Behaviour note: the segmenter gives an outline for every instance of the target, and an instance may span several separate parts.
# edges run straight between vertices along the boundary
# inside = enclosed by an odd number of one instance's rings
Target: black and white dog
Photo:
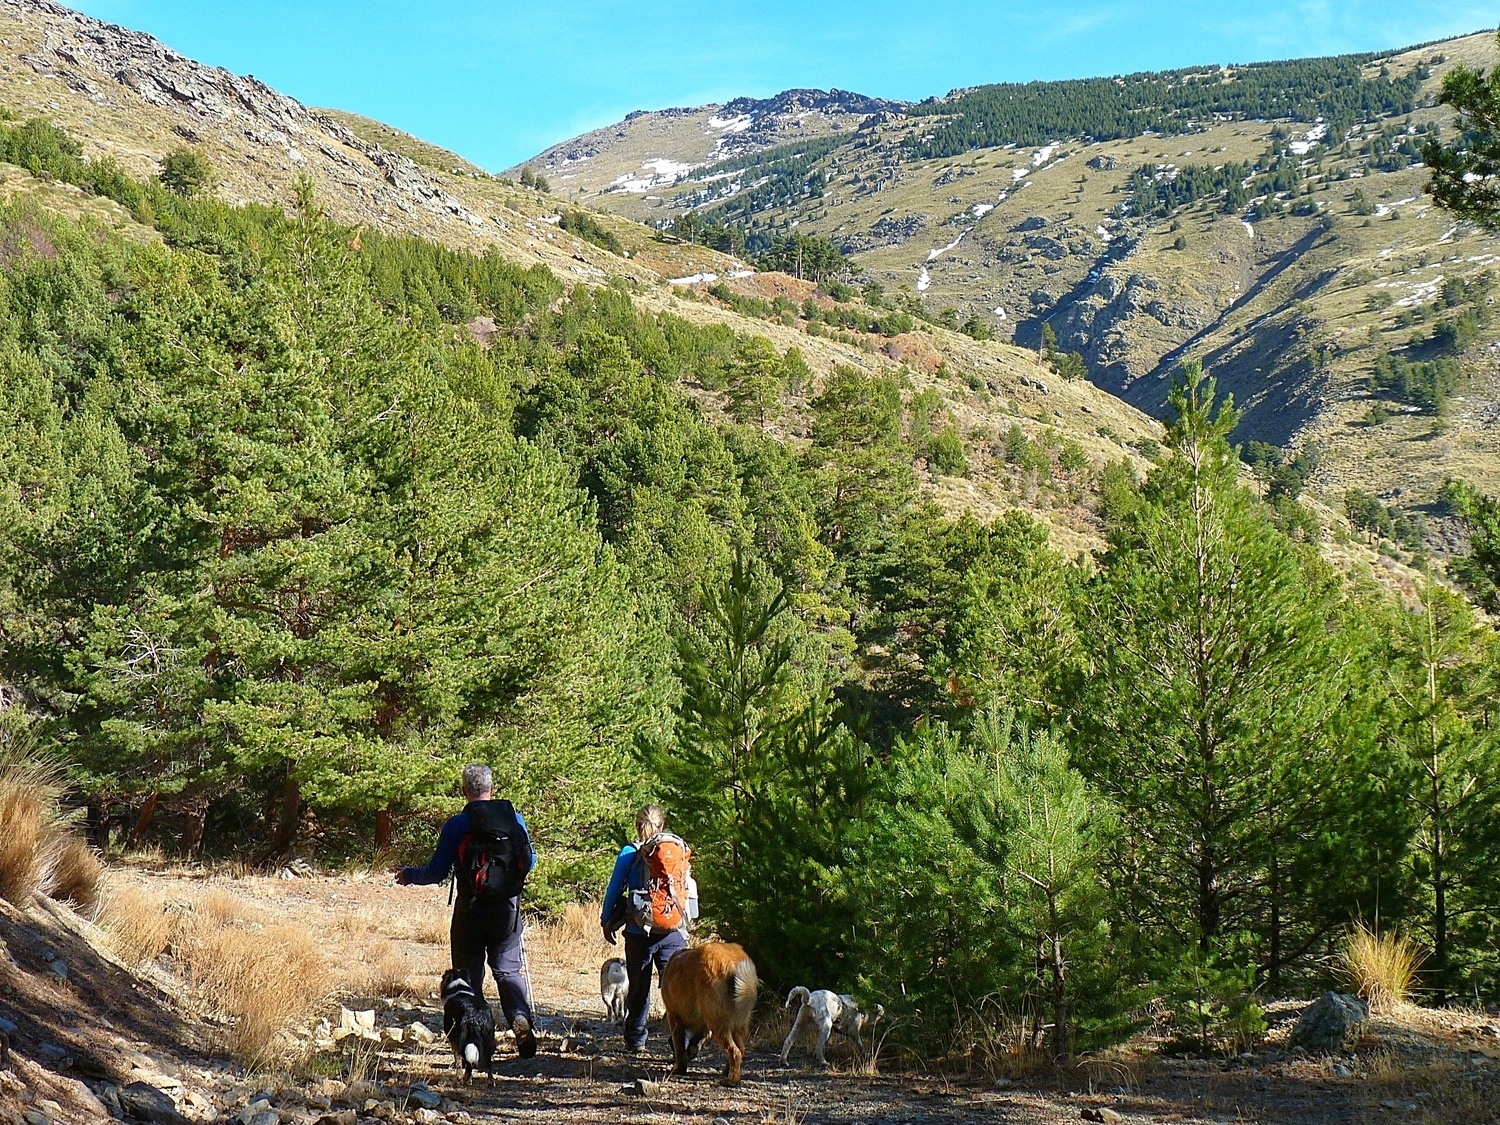
[[[456,1063],[464,1068],[466,1084],[471,1082],[474,1069],[484,1069],[493,1084],[493,1060],[496,1038],[495,1023],[488,1006],[476,993],[462,972],[451,968],[442,977],[441,994],[444,1004],[444,1032],[454,1052]]]

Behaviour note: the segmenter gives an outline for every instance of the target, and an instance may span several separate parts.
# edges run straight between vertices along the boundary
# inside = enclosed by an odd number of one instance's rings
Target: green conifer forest
[[[1230,441],[1235,407],[1191,360],[1174,379],[1164,452],[1143,478],[1122,463],[1102,472],[1108,543],[1095,557],[1065,557],[1028,514],[950,518],[922,496],[913,465],[929,454],[961,473],[963,444],[890,376],[846,366],[816,380],[806,441],[784,443],[765,427],[784,388],[813,382],[802,355],[726,328],[641,310],[623,286],[570,287],[548,271],[332,223],[306,186],[291,215],[129,180],[38,126],[5,126],[6,150],[122,202],[162,237],[142,243],[18,203],[0,207],[0,686],[29,713],[30,737],[64,764],[103,847],[150,841],[185,856],[416,855],[454,803],[461,766],[483,760],[530,823],[542,864],[527,893],[538,912],[597,896],[640,801],[659,799],[692,847],[707,921],[753,950],[764,980],[867,989],[899,1014],[898,1036],[935,1043],[992,1003],[1026,1020],[1061,1053],[1114,1039],[1136,1022],[1143,994],[1194,997],[1220,1039],[1254,1022],[1250,989],[1312,990],[1331,980],[1333,952],[1352,921],[1379,919],[1432,951],[1421,982],[1430,998],[1500,999],[1500,649],[1494,628],[1496,501],[1455,482],[1452,500],[1475,533],[1465,596],[1432,576],[1402,598],[1336,570],[1259,495]],[[1404,90],[1350,71],[1343,86],[1319,69],[1307,83],[1343,91],[1319,112]],[[1242,96],[1298,98],[1301,75],[1247,71]],[[1218,110],[1212,82],[1180,84],[1172,115]],[[729,388],[731,414],[712,417],[687,387]],[[992,88],[968,96],[984,113],[1031,94]],[[496,321],[487,347],[459,327],[478,314]],[[1133,129],[1127,82],[1107,120]],[[988,141],[940,135],[937,152]]]

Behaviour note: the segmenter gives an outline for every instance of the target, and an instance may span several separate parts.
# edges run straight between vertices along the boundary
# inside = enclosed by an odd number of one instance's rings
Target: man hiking
[[[601,927],[605,940],[616,945],[616,931],[623,925],[625,932],[624,959],[628,982],[624,1036],[626,1048],[633,1053],[642,1049],[646,1040],[653,965],[659,974],[673,955],[685,947],[689,922],[697,916],[697,895],[690,868],[691,851],[681,839],[664,831],[664,810],[650,803],[636,813],[636,841],[625,845],[618,855],[601,907]]]
[[[485,765],[469,765],[462,773],[462,787],[467,806],[443,825],[434,854],[425,866],[399,868],[394,875],[397,885],[432,885],[455,873],[454,908],[450,930],[451,967],[462,972],[482,1001],[486,961],[493,972],[506,1022],[513,1030],[520,1058],[532,1058],[536,1052],[535,1021],[524,976],[522,938],[524,934],[518,899],[526,876],[535,865],[535,853],[523,818],[507,800],[493,800],[493,772]]]

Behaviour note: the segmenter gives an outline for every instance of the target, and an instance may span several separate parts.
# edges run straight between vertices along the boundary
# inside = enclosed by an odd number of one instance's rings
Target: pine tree
[[[1469,555],[1449,561],[1449,570],[1464,586],[1479,605],[1491,613],[1500,612],[1500,500],[1485,495],[1472,485],[1460,480],[1447,480],[1443,485],[1441,496],[1468,528],[1470,540]]]
[[[1013,927],[1034,947],[1038,966],[1045,966],[1051,1001],[1053,1056],[1068,1056],[1071,1052],[1070,1021],[1073,1016],[1069,980],[1074,938],[1097,928],[1104,897],[1098,862],[1109,815],[1081,775],[1070,767],[1066,746],[1052,731],[1015,729],[992,708],[977,721],[974,734],[982,751],[994,756],[998,801],[1006,831],[1004,861],[1008,912]]]
[[[830,872],[841,860],[847,835],[859,821],[868,780],[866,754],[839,721],[830,692],[819,672],[821,649],[791,611],[791,590],[784,581],[774,579],[742,551],[736,551],[724,581],[703,590],[696,625],[681,634],[678,647],[682,693],[675,741],[647,746],[647,762],[662,788],[672,816],[696,851],[695,864],[707,913],[727,933],[753,947],[764,978],[784,984],[818,973],[817,979],[833,979],[840,971],[838,941],[849,920],[836,910]],[[804,904],[796,911],[785,909],[793,901]]]
[[[1398,830],[1388,823],[1392,802],[1366,802],[1369,786],[1389,771],[1373,757],[1366,708],[1348,678],[1355,641],[1340,630],[1338,588],[1321,576],[1317,560],[1299,554],[1237,480],[1237,460],[1226,439],[1237,419],[1230,402],[1214,412],[1212,380],[1191,364],[1171,389],[1170,457],[1153,471],[1138,502],[1113,531],[1085,607],[1091,668],[1073,709],[1082,762],[1120,809],[1123,849],[1115,870],[1138,924],[1155,933],[1159,949],[1175,943],[1218,955],[1250,935],[1253,954],[1273,975],[1356,909],[1373,882],[1375,843]],[[1324,865],[1319,879],[1338,891],[1292,901],[1293,871],[1306,871],[1314,859]]]
[[[966,730],[927,720],[895,748],[839,880],[868,987],[889,997],[902,996],[903,1015],[937,1037],[963,1023],[989,1024],[995,1010],[1030,1024],[1032,1043],[1040,1048],[1050,1022],[1054,1055],[1069,1054],[1078,1012],[1104,1015],[1111,1002],[1100,992],[1110,941],[1110,908],[1098,863],[1111,826],[1109,810],[1069,763],[1063,741],[1051,731],[1030,730],[998,701],[980,711]]]
[[[1490,73],[1459,64],[1445,75],[1440,100],[1454,109],[1458,115],[1455,138],[1446,145],[1434,136],[1422,146],[1422,159],[1433,172],[1427,188],[1438,203],[1460,217],[1474,221],[1492,230],[1500,228],[1500,185],[1496,184],[1494,172],[1500,164],[1500,69],[1492,69]]]
[[[1495,675],[1497,654],[1494,636],[1481,626],[1458,598],[1434,582],[1420,590],[1420,600],[1397,620],[1389,665],[1394,721],[1391,737],[1408,762],[1412,778],[1410,796],[1417,814],[1417,830],[1409,856],[1410,871],[1420,891],[1417,912],[1432,952],[1425,971],[1439,1006],[1466,984],[1492,989],[1500,975],[1494,942],[1500,930],[1500,742]]]

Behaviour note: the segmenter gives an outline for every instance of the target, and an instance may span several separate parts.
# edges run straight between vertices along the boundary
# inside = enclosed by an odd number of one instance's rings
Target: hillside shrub
[[[161,158],[159,176],[163,186],[183,198],[191,198],[199,194],[210,185],[213,179],[213,169],[209,159],[196,149],[184,148],[171,151]]]
[[[577,209],[564,209],[558,224],[561,229],[616,255],[623,255],[624,249],[617,236],[601,224],[591,215]]]
[[[955,427],[950,426],[933,435],[925,444],[924,451],[932,467],[939,473],[946,476],[963,476],[968,474],[968,462],[963,440]]]
[[[1232,1057],[1254,1049],[1268,1028],[1264,1011],[1254,997],[1256,970],[1252,965],[1238,966],[1194,952],[1185,955],[1168,984],[1168,996],[1176,1045],[1201,1053],[1214,1053]]]

